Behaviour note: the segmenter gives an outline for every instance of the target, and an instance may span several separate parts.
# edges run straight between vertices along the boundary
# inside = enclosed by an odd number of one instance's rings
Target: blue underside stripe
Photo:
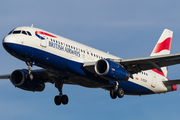
[[[124,89],[122,90],[124,90],[126,94],[139,95],[149,94],[153,94],[154,92],[142,86],[129,81],[125,82],[121,81],[120,83],[119,81],[119,87],[122,88]]]
[[[11,54],[19,59],[23,60],[24,61],[30,58],[31,60],[36,62],[36,65],[42,67],[46,69],[48,68],[52,68],[55,70],[63,70],[67,69],[70,71],[79,75],[88,77],[92,79],[93,79],[92,82],[95,80],[99,82],[99,83],[108,84],[114,84],[114,83],[98,77],[91,77],[95,75],[93,75],[83,69],[82,68],[83,63],[80,63],[66,59],[61,57],[44,51],[34,48],[27,46],[17,44],[9,43],[3,43],[4,48]],[[126,95],[127,94],[141,95],[146,94],[153,94],[154,92],[142,86],[129,81],[125,81],[127,82],[119,82],[119,87],[123,88]]]

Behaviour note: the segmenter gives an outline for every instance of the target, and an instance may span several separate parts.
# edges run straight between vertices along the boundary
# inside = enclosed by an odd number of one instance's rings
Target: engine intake
[[[127,81],[129,79],[130,75],[131,74],[127,73],[127,71],[120,65],[107,59],[100,59],[102,60],[98,60],[95,65],[95,70],[96,74],[97,74],[102,77],[108,80],[113,81]]]
[[[39,78],[34,74],[33,73],[33,78],[31,81],[28,76],[29,76],[29,75],[28,71],[24,70],[15,70],[11,75],[10,80],[11,82],[14,86],[24,90],[31,91],[43,91],[45,87],[45,86],[44,82],[39,79],[41,78]]]

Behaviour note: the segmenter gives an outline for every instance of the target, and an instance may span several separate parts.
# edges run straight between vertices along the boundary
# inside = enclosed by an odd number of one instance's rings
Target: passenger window
[[[13,34],[20,34],[21,32],[21,30],[16,30],[18,31],[13,31]]]
[[[75,47],[71,46],[71,49],[75,49]]]
[[[86,53],[84,52],[86,51],[81,49],[81,52]]]
[[[22,31],[22,34],[28,35],[27,34],[25,31]]]
[[[27,32],[29,36],[31,36],[33,35],[28,31]]]

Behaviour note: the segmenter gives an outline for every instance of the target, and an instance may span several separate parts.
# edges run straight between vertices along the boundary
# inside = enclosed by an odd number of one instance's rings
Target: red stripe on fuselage
[[[165,77],[166,77],[163,72],[162,70],[160,73],[160,71],[156,69],[152,69],[152,71],[153,71]]]
[[[57,37],[47,33],[40,31],[36,31],[35,34],[38,34],[45,35],[50,37],[57,38]]]
[[[172,38],[170,37],[166,39],[162,42],[157,44],[156,48],[154,49],[153,53],[158,53],[163,50],[170,50],[171,46],[171,42]]]

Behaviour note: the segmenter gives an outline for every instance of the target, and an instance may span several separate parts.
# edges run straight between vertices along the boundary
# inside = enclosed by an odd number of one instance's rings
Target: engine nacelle
[[[102,60],[98,60],[95,65],[95,70],[96,74],[97,74],[102,77],[108,80],[113,81],[127,81],[129,79],[130,75],[131,74],[127,73],[127,71],[120,65],[107,59],[100,59]]]
[[[33,73],[33,77],[32,81],[29,77],[29,75],[28,71],[24,70],[15,70],[11,75],[10,80],[11,82],[14,86],[24,90],[31,91],[43,91],[45,87],[45,86],[44,82],[39,80],[39,78],[35,75]]]

